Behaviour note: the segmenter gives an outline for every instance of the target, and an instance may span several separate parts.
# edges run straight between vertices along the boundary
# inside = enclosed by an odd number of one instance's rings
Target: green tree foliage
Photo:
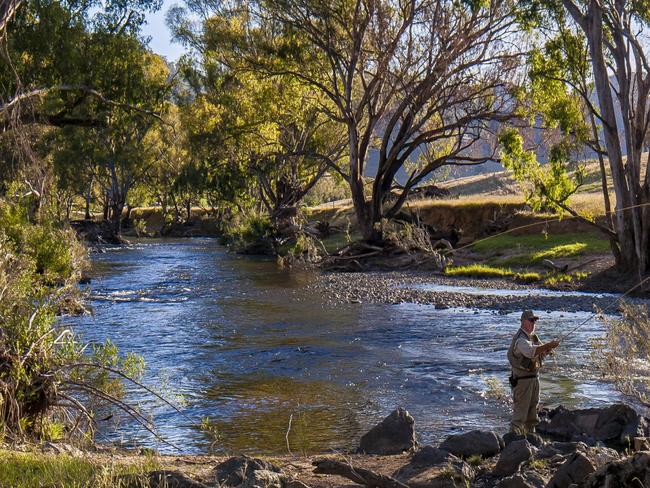
[[[66,211],[58,213],[68,215],[75,195],[82,194],[90,204],[93,184],[109,188],[103,194],[112,212],[114,231],[119,234],[119,219],[113,216],[120,214],[129,190],[142,172],[137,167],[145,157],[141,141],[162,110],[169,91],[169,70],[162,60],[149,52],[138,36],[145,11],[157,8],[160,2],[146,0],[130,2],[83,2],[50,0],[43,2],[22,2],[9,26],[3,51],[8,69],[0,71],[0,141],[5,153],[0,160],[5,178],[27,180],[42,200],[50,198]]]
[[[286,49],[292,48],[292,36],[275,29],[271,23],[260,22],[243,9],[217,12],[206,20],[198,34],[187,30],[185,17],[177,12],[174,23],[177,36],[188,43],[201,46],[202,55],[199,65],[186,70],[187,78],[193,82],[197,93],[185,110],[185,118],[195,150],[207,164],[212,182],[225,199],[236,200],[242,204],[258,200],[275,221],[286,209],[292,209],[298,206],[306,194],[328,170],[336,172],[342,152],[341,127],[324,114],[327,104],[320,93],[290,76],[270,77],[249,53],[256,53],[275,66],[281,66]]]
[[[620,269],[643,276],[650,270],[650,223],[644,207],[650,204],[650,180],[646,178],[649,160],[643,158],[650,132],[650,107],[647,102],[650,91],[650,70],[648,44],[642,33],[650,27],[646,2],[624,2],[606,3],[580,0],[542,1],[533,0],[522,3],[522,18],[528,27],[535,26],[545,45],[531,57],[530,93],[534,109],[545,120],[555,121],[564,139],[562,153],[569,155],[582,145],[596,152],[600,162],[602,190],[609,219],[606,226],[594,222],[610,239],[612,250]],[[616,207],[611,209],[609,180],[615,197]],[[585,217],[571,211],[578,218]],[[565,211],[571,207],[565,202]]]

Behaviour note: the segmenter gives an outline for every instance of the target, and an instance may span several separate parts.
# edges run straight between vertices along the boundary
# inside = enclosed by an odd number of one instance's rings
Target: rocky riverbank
[[[406,271],[392,272],[378,272],[348,273],[327,272],[319,274],[308,287],[334,305],[344,303],[369,303],[386,304],[413,303],[434,305],[439,308],[461,307],[466,308],[487,309],[503,313],[532,309],[541,311],[590,312],[607,309],[611,312],[616,310],[615,303],[620,294],[578,292],[574,290],[548,290],[529,285],[515,283],[510,280],[457,278],[429,272]],[[626,300],[639,303],[649,303],[648,299],[640,297],[627,297]]]
[[[542,411],[538,433],[524,437],[509,433],[502,436],[491,430],[477,430],[453,434],[436,446],[417,444],[416,420],[402,407],[394,411],[361,438],[356,453],[329,453],[316,456],[283,455],[272,458],[197,456],[157,456],[149,451],[136,453],[103,448],[90,452],[50,443],[43,446],[44,455],[83,459],[103,469],[110,465],[115,472],[127,473],[117,475],[113,486],[161,488],[321,488],[361,486],[383,488],[599,488],[650,486],[649,420],[625,404],[615,404],[599,409],[568,410],[562,407]],[[156,469],[143,471],[143,458]],[[135,475],[127,466],[141,466]]]

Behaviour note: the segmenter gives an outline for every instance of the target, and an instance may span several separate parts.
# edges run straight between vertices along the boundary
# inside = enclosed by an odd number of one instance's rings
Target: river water
[[[353,304],[333,307],[305,287],[314,277],[311,273],[281,270],[272,261],[234,255],[210,239],[145,240],[93,256],[91,295],[94,316],[63,318],[88,342],[112,341],[124,352],[140,353],[147,363],[144,381],[181,405],[182,414],[135,387],[129,389],[127,399],[153,415],[160,434],[188,453],[215,451],[269,453],[305,453],[354,448],[363,433],[399,405],[408,409],[416,420],[416,429],[420,442],[434,443],[450,433],[476,428],[506,430],[509,415],[506,350],[518,325],[518,314],[501,315],[489,310],[446,309],[414,304],[381,305]],[[599,382],[588,363],[589,340],[602,333],[602,324],[593,320],[565,342],[542,376],[542,402],[548,405],[591,406],[604,404],[620,399],[609,385]],[[100,439],[170,450],[137,425],[117,414],[100,429]],[[543,337],[557,336],[588,317],[588,313],[540,312],[539,334]],[[212,433],[206,433],[195,425],[209,417]]]

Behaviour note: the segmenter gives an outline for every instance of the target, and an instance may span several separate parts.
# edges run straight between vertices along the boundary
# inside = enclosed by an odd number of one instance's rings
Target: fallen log
[[[351,463],[346,463],[330,459],[317,459],[312,463],[315,467],[314,474],[328,474],[342,476],[356,483],[372,488],[409,488],[408,486],[389,476],[380,474],[367,469],[353,466]]]

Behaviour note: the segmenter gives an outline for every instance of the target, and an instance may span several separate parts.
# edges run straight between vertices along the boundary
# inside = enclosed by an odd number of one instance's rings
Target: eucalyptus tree
[[[195,94],[185,113],[196,149],[215,171],[216,184],[225,184],[235,199],[260,202],[275,223],[295,214],[302,199],[327,171],[340,171],[339,165],[343,152],[341,126],[325,115],[323,94],[290,76],[269,77],[247,53],[264,51],[266,61],[279,65],[284,62],[281,48],[291,42],[290,37],[271,23],[258,21],[243,4],[231,9],[224,8],[207,16],[198,32],[188,30],[184,21],[187,17],[177,12],[172,23],[178,38],[194,48],[200,59],[187,78],[195,81]],[[238,196],[232,194],[233,182],[243,183]]]
[[[381,219],[394,217],[405,201],[410,190],[443,166],[480,164],[494,158],[497,141],[489,136],[494,127],[512,116],[514,105],[511,93],[518,76],[517,70],[521,56],[518,26],[514,16],[516,5],[509,1],[471,2],[416,0],[336,0],[328,2],[313,0],[268,0],[261,3],[259,17],[272,19],[290,32],[296,44],[306,44],[309,49],[286,52],[293,57],[293,66],[268,66],[269,73],[292,76],[318,91],[327,99],[330,119],[345,125],[348,150],[348,177],[357,218],[366,240],[381,239]],[[409,170],[401,193],[393,204],[386,206],[399,171],[408,166]],[[364,178],[373,149],[378,160],[370,195],[365,191]],[[478,143],[488,147],[481,151],[475,150]],[[263,65],[265,60],[260,56],[256,61]]]
[[[16,175],[16,171],[22,171],[22,179],[43,198],[42,186],[48,173],[47,162],[33,145],[56,128],[75,127],[86,129],[105,127],[110,113],[117,110],[130,111],[144,115],[156,115],[144,105],[128,100],[121,89],[128,89],[128,85],[116,85],[118,73],[103,70],[109,56],[124,56],[127,44],[137,44],[140,50],[146,49],[138,38],[145,12],[159,8],[159,0],[105,1],[48,0],[44,1],[23,0],[3,2],[0,12],[0,55],[3,67],[0,71],[0,141],[7,150],[0,162],[0,168],[4,175]],[[121,51],[103,47],[118,38],[125,49]],[[123,80],[129,73],[122,73]],[[111,82],[102,84],[103,79]]]
[[[621,270],[644,276],[650,269],[650,158],[644,159],[643,155],[650,128],[650,46],[649,42],[650,10],[647,2],[576,0],[527,2],[531,16],[541,31],[567,25],[575,30],[584,45],[589,84],[593,85],[595,100],[582,94],[584,90],[562,78],[572,91],[582,97],[585,118],[595,120],[599,128],[598,134],[592,133],[606,152],[616,205],[610,227],[601,229],[612,239],[614,254]],[[603,185],[604,197],[609,198],[607,187]],[[523,156],[530,161],[530,156],[518,151]]]

